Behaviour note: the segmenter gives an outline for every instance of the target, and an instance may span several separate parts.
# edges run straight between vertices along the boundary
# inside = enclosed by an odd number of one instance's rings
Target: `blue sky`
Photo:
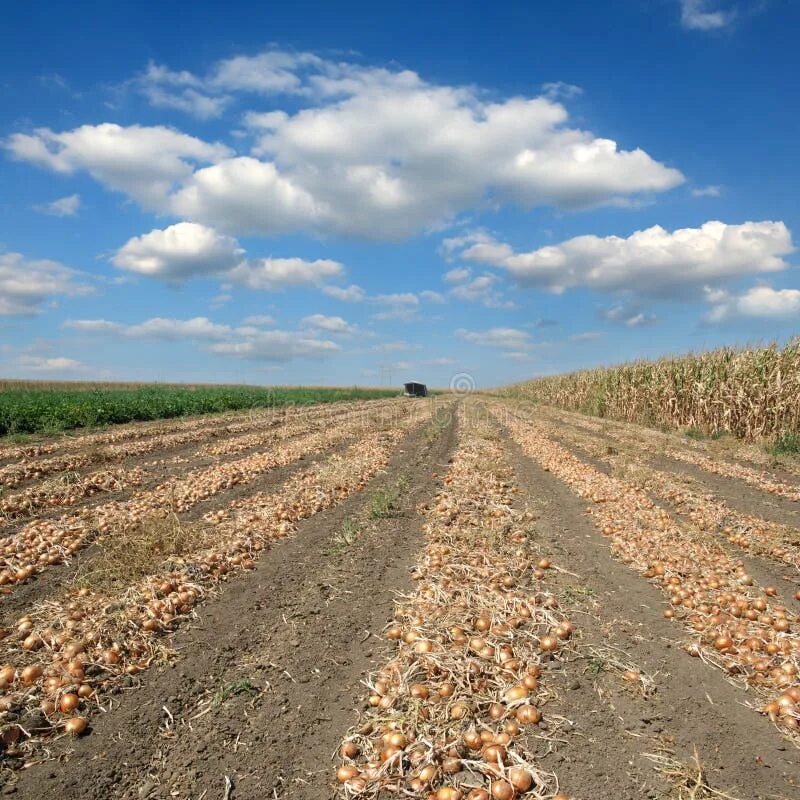
[[[20,5],[5,13],[6,45],[0,82],[0,374],[28,378],[343,384],[397,383],[410,377],[445,386],[457,373],[469,373],[480,387],[592,365],[734,343],[782,340],[799,331],[800,295],[797,267],[800,95],[796,34],[800,27],[800,5],[782,0],[618,0],[604,3],[498,3],[410,3],[390,8],[375,3],[194,3],[190,13],[180,4],[93,3]]]

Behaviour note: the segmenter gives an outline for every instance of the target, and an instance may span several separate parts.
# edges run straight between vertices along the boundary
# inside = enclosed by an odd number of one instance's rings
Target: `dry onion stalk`
[[[372,475],[387,464],[392,449],[408,430],[423,423],[427,415],[410,414],[392,430],[368,433],[341,455],[334,455],[291,477],[278,493],[256,495],[231,503],[228,511],[216,520],[214,546],[176,558],[167,568],[117,592],[93,591],[87,587],[72,592],[61,601],[46,601],[35,606],[14,625],[15,631],[6,631],[0,646],[5,664],[0,670],[0,711],[5,715],[38,714],[42,726],[31,732],[15,721],[3,724],[0,736],[14,741],[14,752],[29,753],[43,736],[62,731],[80,734],[86,729],[88,717],[99,700],[126,678],[170,657],[169,640],[164,637],[192,614],[198,603],[232,575],[251,568],[270,543],[294,532],[298,522],[342,501],[353,492],[361,490]]]
[[[414,573],[418,591],[398,598],[395,617],[384,635],[398,645],[394,657],[367,681],[369,693],[367,709],[342,743],[336,776],[343,796],[375,797],[383,791],[436,800],[535,798],[558,798],[556,777],[536,767],[524,733],[536,730],[543,716],[539,706],[544,694],[539,684],[543,662],[556,657],[572,634],[572,624],[559,612],[556,598],[540,588],[551,563],[531,555],[522,528],[529,516],[512,508],[513,476],[491,426],[472,424],[462,412],[459,427],[459,445],[433,506],[426,509],[426,544]]]
[[[670,598],[671,607],[664,612],[666,617],[680,619],[695,639],[687,648],[689,652],[724,671],[727,676],[750,687],[765,700],[761,710],[796,742],[800,744],[800,620],[766,592],[760,593],[740,562],[730,557],[720,545],[699,540],[696,531],[679,526],[665,510],[655,505],[643,489],[595,470],[549,438],[539,422],[510,414],[504,414],[512,436],[530,456],[591,504],[588,509],[600,531],[609,539],[614,555],[660,587]]]

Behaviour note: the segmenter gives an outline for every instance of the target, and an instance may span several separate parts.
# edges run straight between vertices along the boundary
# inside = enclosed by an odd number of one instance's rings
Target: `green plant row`
[[[49,388],[45,389],[25,388],[0,391],[0,435],[51,432],[129,422],[247,409],[334,402],[346,400],[367,399],[397,395],[399,391],[388,389],[275,387],[271,388],[210,386],[186,387],[154,385],[144,385],[128,389],[106,388]]]

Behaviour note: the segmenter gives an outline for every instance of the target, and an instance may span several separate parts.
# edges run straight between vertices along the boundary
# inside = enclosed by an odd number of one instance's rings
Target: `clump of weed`
[[[133,527],[122,527],[108,531],[99,544],[99,552],[89,557],[76,577],[76,584],[107,588],[130,584],[153,573],[161,564],[169,568],[169,562],[195,551],[210,543],[212,535],[212,529],[206,525],[181,521],[176,514],[172,513],[165,517],[153,516],[143,518]]]
[[[800,431],[784,430],[778,434],[768,448],[768,452],[774,456],[797,454],[800,453]]]
[[[332,545],[327,554],[337,553],[349,547],[354,543],[361,533],[361,528],[358,523],[354,518],[348,517],[343,522],[339,529],[332,537]]]
[[[253,684],[250,680],[245,678],[227,683],[219,689],[214,698],[216,705],[220,705],[232,697],[244,694],[251,695],[255,695],[260,692],[259,688]]]
[[[408,477],[403,474],[396,483],[386,488],[377,490],[372,494],[370,502],[370,516],[374,519],[382,519],[397,516],[400,510],[399,500],[408,487]]]

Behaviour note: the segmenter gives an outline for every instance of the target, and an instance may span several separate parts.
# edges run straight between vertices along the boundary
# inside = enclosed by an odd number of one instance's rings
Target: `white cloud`
[[[692,188],[691,193],[693,197],[720,197],[722,193],[722,187],[718,185],[710,185],[705,187],[698,187]]]
[[[202,340],[217,340],[226,338],[231,332],[230,326],[213,323],[207,317],[200,317],[184,320],[156,317],[136,325],[126,328],[125,335],[134,338],[147,338],[176,341],[185,339]]]
[[[306,286],[320,286],[328,280],[341,277],[344,273],[343,265],[335,261],[324,259],[309,261],[298,258],[265,258],[242,262],[226,274],[226,278],[236,285],[258,290],[270,290]]]
[[[551,97],[517,97],[491,102],[479,88],[430,84],[411,71],[380,69],[324,60],[314,55],[270,51],[254,56],[238,56],[219,63],[204,78],[152,64],[144,78],[153,102],[211,117],[221,110],[227,92],[287,93],[304,96],[309,106],[244,115],[255,146],[245,155],[165,127],[123,127],[109,123],[58,133],[42,128],[31,134],[14,134],[5,144],[16,157],[65,174],[84,168],[104,185],[127,193],[148,209],[169,213],[230,233],[269,234],[301,230],[319,233],[339,233],[374,239],[396,240],[450,221],[457,213],[485,203],[576,208],[619,202],[621,198],[668,190],[684,181],[681,173],[657,161],[641,149],[621,150],[615,142],[569,125],[568,111]]]
[[[274,325],[275,321],[273,317],[269,315],[251,315],[242,320],[243,324],[252,326],[263,327],[268,327]]]
[[[452,283],[461,283],[468,280],[471,276],[471,272],[470,268],[461,267],[457,268],[454,268],[446,272],[443,277],[444,277],[445,282]],[[449,242],[454,240],[445,240]]]
[[[715,305],[706,316],[707,321],[716,323],[736,318],[764,319],[773,321],[789,319],[800,320],[800,289],[785,289],[775,290],[768,286],[756,286],[739,295],[730,295],[724,292],[710,293],[709,298]]]
[[[22,355],[17,358],[16,363],[17,365],[27,371],[37,373],[72,373],[85,371],[88,367],[77,360],[65,357],[44,357],[28,355]]]
[[[414,319],[417,315],[420,302],[416,294],[407,292],[403,293],[382,294],[376,296],[371,300],[379,305],[384,306],[387,310],[371,315],[374,320],[409,320]]]
[[[229,159],[197,171],[186,180],[183,187],[171,198],[172,209],[178,215],[191,218],[230,232],[259,234],[267,234],[309,228],[326,228],[329,212],[311,193],[289,177],[283,176],[274,163],[243,156]]]
[[[333,341],[314,338],[301,333],[276,330],[255,333],[238,342],[216,344],[211,346],[211,350],[216,353],[233,356],[249,360],[282,362],[297,358],[312,359],[324,359],[341,351],[340,346]]]
[[[344,335],[352,335],[358,329],[339,316],[328,316],[320,314],[315,314],[306,317],[302,320],[303,324],[313,328],[333,334]]]
[[[367,296],[365,291],[358,285],[353,284],[344,288],[336,286],[326,286],[322,288],[322,292],[334,298],[344,302],[358,303],[364,301]]]
[[[236,239],[197,223],[181,222],[164,229],[155,229],[144,235],[130,239],[112,258],[112,262],[119,268],[172,282],[179,282],[193,277],[218,276],[226,281],[225,290],[234,285],[256,290],[278,290],[290,287],[315,287],[331,289],[323,285],[329,280],[344,276],[344,267],[336,261],[321,259],[310,261],[299,258],[266,258],[247,260]],[[222,295],[223,300],[230,299],[230,295]]]
[[[185,88],[178,92],[170,91],[158,86],[151,86],[143,87],[143,92],[151,104],[156,107],[173,109],[183,111],[199,119],[205,120],[220,117],[232,99],[225,97],[211,97],[191,88]]]
[[[444,297],[441,293],[435,291],[429,290],[424,290],[419,293],[420,299],[429,302],[437,304],[444,304],[446,301]]]
[[[59,217],[75,216],[80,208],[80,194],[72,194],[47,203],[35,206],[36,210],[48,215]]]
[[[479,302],[488,308],[516,308],[515,302],[505,300],[502,293],[496,289],[496,285],[500,283],[500,279],[496,274],[488,273],[473,277],[470,268],[454,268],[445,273],[444,278],[445,282],[455,285],[449,291],[449,296],[471,302]]]
[[[218,274],[231,270],[242,260],[243,252],[234,238],[219,234],[212,229],[196,223],[181,222],[164,229],[155,229],[144,235],[130,239],[112,258],[112,263],[119,268],[154,277],[177,281],[197,276]]]
[[[708,31],[724,28],[731,24],[736,18],[736,10],[713,10],[712,0],[680,0],[681,8],[681,23],[685,29]]]
[[[14,157],[63,174],[72,174],[85,169],[98,181],[111,189],[126,193],[147,209],[166,210],[167,196],[176,184],[188,180],[193,172],[194,164],[216,161],[230,154],[228,148],[219,144],[209,144],[199,139],[163,126],[146,127],[137,125],[125,127],[111,123],[84,125],[73,130],[57,133],[47,128],[40,128],[29,134],[15,133],[3,143]]]
[[[495,243],[474,245],[462,253],[464,259],[504,268],[522,285],[543,287],[559,292],[577,286],[585,286],[602,291],[625,291],[653,295],[683,294],[697,286],[710,285],[746,275],[779,271],[788,267],[783,257],[794,251],[790,232],[782,221],[746,222],[740,225],[730,225],[717,221],[710,221],[697,228],[678,229],[671,233],[659,226],[635,232],[627,238],[617,237],[579,236],[556,245],[546,246],[530,252],[515,253],[508,244]]]
[[[621,303],[604,310],[601,314],[602,318],[609,321],[621,323],[628,327],[639,327],[655,323],[658,320],[656,316],[645,312],[638,306],[634,304]]]
[[[124,331],[125,326],[119,323],[103,319],[82,319],[78,320],[68,320],[63,323],[63,327],[89,333],[120,333]]]
[[[230,326],[214,323],[206,317],[197,317],[185,320],[157,317],[132,325],[127,325],[102,319],[67,320],[63,327],[90,333],[113,333],[136,339],[152,339],[169,341],[190,340],[222,340],[232,335],[233,330]]]
[[[460,329],[455,332],[457,336],[469,342],[480,345],[506,350],[523,352],[532,345],[530,333],[519,329],[499,327],[483,331],[472,331]]]
[[[583,89],[576,85],[560,81],[555,82],[543,83],[542,90],[545,95],[553,99],[561,98],[570,99],[579,96],[583,94]]]
[[[208,82],[212,86],[231,91],[257,92],[262,94],[297,93],[301,89],[303,81],[297,74],[298,68],[311,65],[322,64],[322,60],[310,53],[293,53],[277,50],[271,50],[254,56],[236,56],[217,63]]]
[[[19,253],[0,253],[0,316],[27,316],[40,313],[42,304],[59,296],[75,296],[92,292],[92,287],[78,282],[78,273],[58,262],[49,260],[29,260]]]
[[[404,352],[413,351],[421,349],[421,346],[402,340],[386,342],[375,346],[372,349],[377,352],[387,353],[396,352]]]

